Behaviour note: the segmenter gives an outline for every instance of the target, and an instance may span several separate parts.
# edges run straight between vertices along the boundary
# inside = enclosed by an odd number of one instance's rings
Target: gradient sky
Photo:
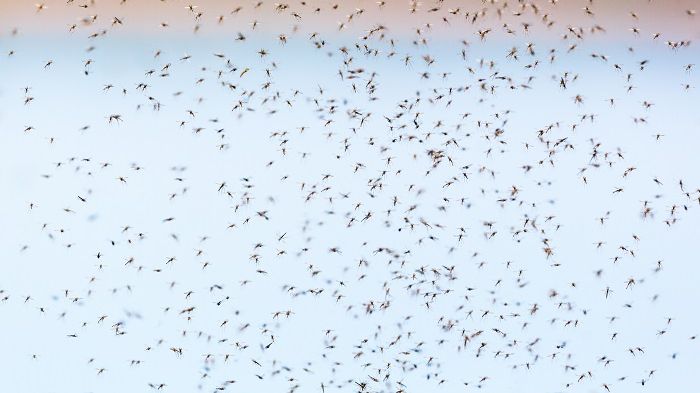
[[[50,393],[152,391],[146,383],[168,382],[167,392],[212,391],[226,379],[238,380],[229,391],[288,391],[295,376],[301,392],[356,391],[343,381],[367,379],[366,361],[393,364],[391,383],[372,385],[376,391],[396,392],[398,380],[408,391],[476,391],[479,378],[489,376],[482,392],[601,392],[606,381],[614,392],[691,392],[700,358],[696,335],[700,322],[693,308],[700,268],[695,260],[700,205],[678,191],[679,178],[691,192],[700,187],[697,70],[683,70],[700,59],[696,45],[671,50],[666,41],[700,40],[698,16],[686,15],[696,1],[594,1],[595,18],[584,15],[585,0],[540,5],[558,23],[548,30],[527,10],[534,27],[527,35],[512,14],[498,21],[492,4],[460,3],[461,11],[488,8],[488,17],[474,24],[441,18],[458,3],[443,2],[440,12],[428,13],[434,3],[425,1],[419,13],[408,15],[409,2],[391,2],[380,13],[374,1],[345,2],[334,12],[326,1],[317,16],[310,1],[301,21],[265,2],[257,12],[249,1],[238,16],[228,15],[238,2],[199,1],[201,31],[194,33],[195,20],[183,1],[127,1],[124,6],[115,1],[99,1],[85,9],[53,0],[38,14],[32,2],[0,1],[0,182],[4,191],[0,196],[0,290],[10,298],[0,304],[0,390]],[[408,274],[422,267],[457,266],[459,281],[438,283],[459,293],[425,310],[423,298],[405,289],[412,280],[395,278],[402,259]],[[494,338],[485,356],[475,358],[475,347],[458,352],[459,330],[491,329],[496,326],[524,344],[539,338],[535,356],[521,348],[507,362],[492,353],[507,348]],[[394,115],[403,99],[414,99],[420,89],[423,130],[388,131],[383,115]],[[382,218],[392,195],[400,196],[402,212],[414,202],[419,205],[413,218],[425,217],[449,229],[400,231],[401,217]],[[470,180],[445,188],[455,169],[444,163],[426,176],[428,148],[447,150],[459,165],[469,165]],[[542,255],[542,237],[535,230],[519,238],[513,234],[527,217],[537,217],[556,246],[552,260]],[[378,347],[412,331],[400,350],[421,347],[409,357],[416,370],[400,370],[396,350],[379,353]],[[355,94],[348,80],[339,80],[343,45],[353,54],[352,68],[364,68]],[[318,199],[306,203],[300,184],[352,194],[351,201]],[[527,313],[536,302],[542,310],[523,330],[522,319],[479,318],[481,310]],[[554,123],[551,139],[568,138],[575,150],[547,149],[538,142],[537,131]],[[571,27],[598,25],[607,30],[582,39],[561,36]],[[254,183],[253,202],[234,213],[246,177]],[[507,144],[498,144],[476,120],[486,120],[505,130]],[[386,191],[369,191],[368,179],[398,168],[403,174],[386,176]],[[326,288],[326,294],[292,296],[282,288],[286,283],[301,288]],[[392,307],[366,316],[362,304],[389,299]],[[517,185],[524,205],[495,203]],[[361,40],[361,36],[379,23],[387,26],[386,38]],[[337,23],[358,7],[368,10],[338,33]],[[457,86],[470,86],[466,93],[456,93],[449,108],[438,96]],[[373,115],[364,128],[346,114],[356,108]],[[347,219],[372,210],[375,220],[346,228]],[[620,244],[635,248],[637,256],[613,263]],[[460,145],[449,145],[435,125],[442,120]],[[458,319],[460,328],[448,333],[437,323],[441,317]],[[248,259],[256,242],[266,243],[259,266]],[[289,131],[288,153],[284,157],[274,131]],[[190,322],[175,311],[196,303],[199,310]],[[221,309],[213,284],[222,285],[231,298]],[[374,252],[379,246],[412,253],[398,258]],[[340,279],[349,283],[340,302],[330,295]],[[337,333],[336,350],[327,351],[323,330]],[[500,237],[486,240],[484,221],[494,221]],[[368,55],[354,48],[357,38],[382,54]],[[590,160],[592,141],[611,158]],[[654,207],[654,217],[643,219],[639,215],[645,199]],[[307,37],[316,30],[328,44],[320,50]],[[67,30],[87,15],[99,15],[96,23]],[[497,94],[480,91],[481,78],[499,86]],[[361,339],[368,338],[365,358],[352,358]],[[288,319],[271,319],[271,312],[290,309],[296,314]],[[168,78],[144,75],[171,63]],[[377,93],[363,90],[372,72],[376,73]],[[212,54],[223,54],[237,69],[218,77],[227,62]],[[476,31],[495,25],[493,36],[481,41]],[[645,355],[629,356],[627,347],[644,344]],[[663,224],[676,204],[679,218],[673,226]],[[469,229],[465,243],[457,243],[454,228]],[[215,191],[226,180],[236,200]],[[127,334],[117,337],[109,326],[122,321]],[[251,345],[245,352],[228,349],[233,341]],[[616,359],[610,367],[596,361],[605,353]],[[261,349],[270,336],[265,329],[273,331],[278,344]],[[415,45],[419,25],[429,43]],[[595,377],[575,384],[578,375],[590,370]],[[109,115],[122,114],[123,124],[108,124]],[[513,46],[519,47],[520,61],[506,57]],[[270,211],[270,222],[254,217],[261,209]],[[457,309],[462,303],[475,312],[471,319]],[[185,347],[185,356],[173,356],[170,346]],[[635,276],[639,284],[627,291],[623,283]],[[578,328],[563,327],[562,320],[580,320]],[[566,91],[557,82],[564,75],[572,79]],[[394,142],[413,133],[421,142]],[[588,184],[583,183],[578,170],[588,166]],[[534,42],[537,56],[526,55],[527,43]],[[606,285],[616,290],[611,299],[603,298]],[[512,25],[518,34],[505,34],[502,23]],[[443,196],[451,200],[448,211],[440,211]],[[220,85],[222,79],[238,85],[234,91]],[[231,110],[242,99],[250,110]],[[556,49],[558,61],[548,62],[549,50]],[[369,268],[358,268],[360,258],[371,260]],[[426,54],[436,60],[430,67],[420,58]],[[610,211],[609,221],[601,226],[597,219]],[[630,165],[637,168],[628,178],[621,175]],[[311,278],[309,263],[323,271]],[[238,31],[248,36],[245,42],[234,41]],[[583,106],[572,102],[577,93],[585,99]],[[72,302],[63,293],[67,289],[80,300]],[[664,270],[655,274],[656,261],[663,260]],[[278,34],[290,36],[287,45],[280,44]],[[144,93],[135,89],[140,82],[150,85]],[[26,86],[34,102],[24,104]],[[165,217],[178,217],[173,225],[162,223]],[[221,13],[228,16],[222,26],[215,22]],[[523,269],[523,281],[517,281],[513,272]],[[558,359],[543,358],[558,348]],[[495,71],[513,82],[495,80]],[[439,387],[433,373],[448,381]],[[327,254],[336,245],[344,254]],[[581,365],[565,373],[564,364]],[[546,163],[553,150],[556,166]],[[269,80],[264,70],[277,66]],[[356,175],[357,161],[367,168]],[[595,123],[580,118],[594,113]],[[524,68],[538,58],[537,69]],[[411,184],[424,193],[407,192]],[[289,255],[273,257],[283,247]],[[112,27],[114,16],[125,24]],[[115,178],[127,175],[127,186]],[[306,244],[312,251],[297,255]],[[525,174],[522,165],[536,166]],[[163,265],[173,255],[177,263]]]

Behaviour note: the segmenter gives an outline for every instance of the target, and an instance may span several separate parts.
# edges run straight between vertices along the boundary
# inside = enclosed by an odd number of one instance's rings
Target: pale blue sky
[[[434,371],[444,391],[474,390],[481,376],[490,376],[482,391],[599,392],[607,382],[613,392],[691,392],[700,357],[697,341],[688,338],[698,333],[695,245],[699,220],[697,194],[689,201],[678,189],[679,178],[691,192],[698,188],[698,90],[681,84],[697,85],[697,71],[685,72],[682,67],[698,60],[696,47],[671,52],[663,43],[635,45],[636,53],[629,54],[626,41],[582,43],[578,50],[551,65],[542,60],[536,71],[524,70],[528,55],[516,63],[504,58],[512,44],[472,43],[466,64],[460,61],[457,43],[446,39],[417,50],[402,41],[393,59],[368,58],[351,48],[355,67],[377,73],[377,101],[368,101],[360,78],[357,95],[337,75],[341,42],[333,41],[331,58],[301,39],[282,46],[270,39],[253,39],[243,44],[226,39],[139,40],[123,38],[97,43],[93,53],[85,53],[87,40],[75,43],[60,38],[2,37],[0,50],[15,49],[15,56],[0,58],[0,218],[0,288],[11,297],[0,305],[0,391],[56,393],[150,391],[146,383],[167,383],[169,392],[212,391],[228,378],[237,380],[230,391],[287,391],[296,377],[300,391],[354,391],[355,386],[334,387],[330,381],[363,380],[378,364],[392,363],[390,384],[373,384],[373,390],[396,391],[399,380],[409,391],[439,391]],[[461,147],[447,146],[439,131],[423,142],[395,142],[382,116],[396,114],[399,101],[413,97],[422,89],[422,124],[427,130],[440,119]],[[458,295],[441,297],[428,309],[404,288],[414,281],[393,272],[455,265],[458,279],[422,287],[425,292],[449,288]],[[478,77],[494,83],[493,72],[478,68],[479,58],[496,58],[498,71],[520,84],[533,74],[532,90],[501,88],[496,95],[478,92]],[[555,153],[556,166],[535,164],[548,155],[535,136],[538,129],[559,121],[549,139],[567,138],[576,148]],[[320,85],[326,97],[339,99],[335,123],[325,128],[311,99]],[[451,108],[427,103],[432,88],[471,85],[467,94],[455,94]],[[446,229],[399,231],[405,208],[419,204],[411,219],[443,224]],[[586,186],[577,171],[590,163],[591,138],[615,165],[588,170]],[[215,74],[225,64],[212,53],[223,53],[239,70],[225,77],[239,86],[233,93],[218,85]],[[281,93],[281,102],[261,105],[264,70],[276,61],[271,90]],[[526,215],[535,217],[548,234],[527,233],[519,244],[511,233],[521,227]],[[445,149],[456,165],[444,162],[426,177],[428,148]],[[231,109],[242,91],[256,88],[251,111],[239,118]],[[484,138],[489,133],[475,125],[477,118],[505,128],[505,145]],[[253,182],[253,201],[234,214],[245,176]],[[457,351],[461,329],[486,331],[464,352]],[[358,124],[344,114],[353,107],[372,114],[368,126],[350,132]],[[305,203],[307,186],[332,187],[333,204],[319,196]],[[301,288],[325,288],[324,294],[293,297],[281,289],[286,283]],[[377,198],[368,197],[368,180],[389,169]],[[567,72],[580,75],[565,92],[549,77]],[[366,316],[361,304],[389,299],[392,307]],[[418,77],[426,68],[419,57],[428,53],[436,59],[429,83]],[[443,188],[461,165],[470,165],[468,180]],[[394,194],[402,201],[388,228],[382,223]],[[524,205],[496,203],[516,185]],[[347,228],[346,213],[359,219],[371,209],[374,220]],[[402,344],[382,354],[369,352],[403,334]],[[324,351],[324,329],[337,333],[336,350]],[[286,157],[271,131],[289,131]],[[386,246],[400,253],[405,266],[374,250]],[[679,221],[670,227],[663,224],[673,204],[679,205]],[[508,349],[493,327],[518,340],[518,349]],[[483,221],[493,221],[499,237],[486,241]],[[143,74],[171,62],[169,78]],[[444,332],[437,321],[442,317],[458,320],[454,331]],[[641,219],[642,200],[650,200],[656,217]],[[518,311],[522,318],[480,317],[484,309],[505,315]],[[198,309],[189,323],[177,312],[192,304]],[[331,295],[339,279],[347,283],[340,302]],[[541,239],[550,238],[555,256],[545,259]],[[362,338],[369,338],[362,359],[352,359]],[[122,320],[127,334],[117,337],[109,327]],[[523,347],[537,338],[538,361]],[[218,128],[225,128],[227,149],[219,150]],[[473,356],[480,340],[491,343],[480,358]],[[417,365],[416,370],[400,370],[396,357]],[[272,311],[293,310],[291,318],[272,319]],[[458,133],[453,128],[464,112],[472,113]],[[643,345],[646,354],[632,357],[626,348]],[[123,124],[107,124],[108,115],[121,113]],[[236,198],[215,191],[223,180]],[[591,60],[590,52],[605,52],[610,61]],[[148,95],[162,103],[160,112],[151,111]],[[277,340],[267,351],[258,346],[269,342],[268,327]],[[634,259],[617,249],[621,244],[636,250]],[[580,373],[593,372],[590,382],[575,383]],[[401,57],[411,52],[414,65],[404,68]],[[514,352],[510,359],[493,358],[498,350]],[[451,200],[447,213],[439,210],[442,196]],[[461,244],[455,236],[459,227],[469,228]],[[94,59],[88,76],[81,74],[86,59]],[[264,256],[259,266],[248,259],[256,251]],[[606,367],[596,360],[605,354],[615,361]],[[397,353],[415,348],[422,341],[421,351],[407,356]],[[639,280],[634,289],[624,290],[630,276]],[[525,287],[519,287],[515,273],[522,268]],[[580,320],[578,327],[563,327],[562,320]],[[230,344],[237,341],[251,347],[237,352]],[[527,317],[534,302],[541,308],[536,317]],[[482,165],[496,172],[495,178],[478,171]],[[35,100],[24,106],[24,86]],[[269,59],[255,55],[260,48],[270,49]],[[169,347],[184,347],[185,355],[175,356]],[[138,82],[150,84],[145,93],[135,91]],[[550,48],[545,40],[536,50],[543,55]],[[582,114],[595,114],[595,121],[579,121]],[[62,292],[66,289],[81,301],[71,302]],[[370,259],[370,267],[358,268],[360,258]],[[435,82],[441,72],[452,73],[444,82]],[[575,94],[584,96],[584,105],[573,104]],[[520,167],[527,163],[536,167],[525,175]],[[628,71],[635,89],[626,93]],[[631,165],[638,168],[624,179],[622,173]],[[328,254],[327,249],[338,246],[343,255]],[[311,278],[308,264],[323,272]],[[653,273],[657,260],[664,260],[661,272]],[[553,288],[561,294],[557,300],[547,298]],[[635,124],[634,117],[648,117],[647,124]],[[637,62],[652,59],[642,73]],[[247,321],[252,327],[241,333],[237,327]],[[254,214],[267,209],[269,222]],[[301,257],[295,254],[306,245],[312,249]],[[605,226],[596,219],[611,211]],[[564,372],[564,364],[576,365],[576,371]],[[212,354],[216,362],[205,364],[205,354]],[[223,285],[224,291],[209,291],[213,284]],[[604,239],[608,244],[597,250],[594,243]],[[274,257],[278,249],[286,249],[289,255]],[[606,285],[616,292],[605,300]],[[231,299],[216,307],[225,292]],[[355,174],[357,161],[367,166]],[[352,147],[343,153],[345,137]],[[569,311],[558,302],[572,302]],[[543,357],[559,351],[556,360]],[[602,279],[592,272],[604,268]],[[605,100],[616,97],[614,108]]]

